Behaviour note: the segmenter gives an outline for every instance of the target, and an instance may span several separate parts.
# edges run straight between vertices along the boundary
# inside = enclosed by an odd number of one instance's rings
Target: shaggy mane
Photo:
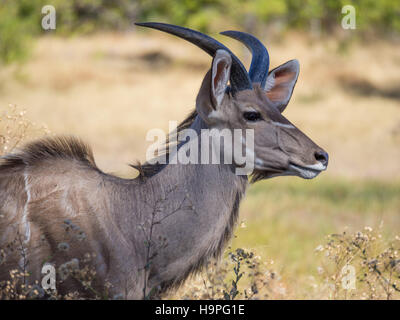
[[[157,163],[153,164],[147,162],[143,163],[138,162],[135,164],[131,164],[129,165],[139,171],[139,178],[146,178],[150,177],[154,175],[164,168],[165,164],[161,164]],[[172,133],[179,135],[180,132],[190,127],[193,123],[197,115],[197,111],[193,110],[177,127],[176,132]],[[168,163],[169,160],[169,147],[174,143],[170,141],[170,134],[164,143],[158,151],[158,156],[165,155]]]
[[[55,159],[64,159],[77,160],[87,164],[97,169],[91,148],[80,139],[70,136],[59,136],[57,137],[47,137],[27,144],[18,151],[4,156],[0,158],[0,169],[9,169],[22,166],[29,166],[37,164],[44,160]]]

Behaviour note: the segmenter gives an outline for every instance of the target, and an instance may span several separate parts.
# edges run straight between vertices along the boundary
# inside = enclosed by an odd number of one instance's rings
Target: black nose
[[[327,153],[324,151],[319,151],[315,153],[315,159],[320,162],[324,165],[326,166],[328,165],[329,157],[328,153]]]

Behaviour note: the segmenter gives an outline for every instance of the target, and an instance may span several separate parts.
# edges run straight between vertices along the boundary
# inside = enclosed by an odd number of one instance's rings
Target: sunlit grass
[[[275,263],[275,270],[281,273],[283,280],[287,283],[289,292],[296,298],[309,298],[310,287],[317,276],[317,269],[320,265],[322,257],[315,254],[315,248],[324,242],[327,235],[333,233],[341,233],[346,230],[351,231],[361,230],[366,226],[377,228],[382,227],[384,235],[392,237],[397,234],[400,221],[400,181],[394,182],[386,182],[367,180],[334,179],[322,176],[312,181],[306,181],[294,178],[284,178],[274,179],[251,186],[246,198],[241,206],[241,219],[245,220],[245,228],[238,228],[233,243],[233,247],[237,246],[252,249],[266,259],[272,259]]]

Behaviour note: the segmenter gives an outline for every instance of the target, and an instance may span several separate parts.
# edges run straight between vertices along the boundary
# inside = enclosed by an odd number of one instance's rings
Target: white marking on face
[[[326,166],[324,165],[320,162],[317,163],[312,165],[303,166],[306,168],[310,169],[317,170],[321,171],[326,170]]]
[[[284,124],[279,122],[271,121],[272,124],[276,126],[285,128],[290,129],[295,129],[295,127],[293,125],[289,124]]]
[[[244,107],[242,111],[245,112],[256,112],[258,111],[254,108],[250,106],[245,106],[247,107]]]
[[[289,165],[289,168],[295,172],[299,173],[301,177],[308,179],[311,179],[317,176],[320,172],[320,171],[313,170],[309,170],[306,168],[293,165]]]
[[[293,171],[298,173],[304,178],[306,178],[311,179],[315,177],[322,171],[326,170],[327,166],[323,165],[320,161],[318,163],[311,165],[300,166],[292,164],[289,165],[289,168]]]
[[[222,113],[218,110],[214,110],[208,114],[208,118],[211,119],[222,119],[223,117],[222,118]]]

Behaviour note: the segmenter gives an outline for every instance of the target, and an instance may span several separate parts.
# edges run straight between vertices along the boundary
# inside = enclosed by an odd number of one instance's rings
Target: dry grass
[[[331,234],[326,237],[325,243],[316,247],[314,251],[320,263],[315,277],[310,276],[307,283],[308,296],[293,295],[293,285],[289,285],[282,276],[273,269],[274,265],[273,260],[264,260],[252,252],[237,248],[234,252],[228,252],[227,257],[220,263],[211,262],[204,273],[191,280],[187,281],[184,287],[169,297],[176,299],[223,299],[227,300],[238,299],[296,299],[300,298],[346,300],[350,299],[365,300],[385,300],[400,299],[400,237],[396,236],[388,241],[381,235],[382,229],[375,230],[370,227],[366,227],[361,231],[351,233]]]
[[[172,299],[195,300],[230,300],[239,299],[254,300],[277,299],[284,299],[286,295],[286,291],[284,285],[282,284],[280,275],[273,270],[273,261],[264,260],[253,252],[240,248],[232,249],[228,248],[222,261],[209,261],[203,273],[191,278],[180,288],[175,292],[171,292],[165,298]]]
[[[326,257],[323,265],[318,268],[318,272],[323,281],[322,285],[317,289],[322,297],[333,299],[384,299],[388,300],[400,298],[400,261],[399,257],[400,241],[400,237],[397,236],[389,241],[384,240],[380,230],[374,230],[370,227],[365,227],[364,230],[351,234],[344,232],[341,234],[333,234],[328,237],[325,245],[318,246],[315,250]],[[353,280],[351,280],[351,275],[352,271],[354,276]]]
[[[51,133],[45,125],[39,126],[26,117],[26,111],[10,103],[1,114],[0,112],[0,155],[11,152],[20,145],[30,139],[40,136]]]
[[[57,244],[57,249],[65,253],[65,261],[56,267],[49,256],[48,261],[44,261],[43,265],[48,264],[56,269],[55,284],[55,289],[42,287],[44,286],[38,279],[34,278],[26,268],[25,259],[26,248],[22,236],[17,232],[13,241],[0,248],[0,268],[5,265],[9,268],[9,260],[14,260],[16,257],[24,261],[11,267],[8,279],[0,281],[0,300],[37,300],[35,299],[58,300],[99,299],[119,299],[119,295],[110,295],[110,289],[113,286],[108,282],[104,283],[99,287],[94,285],[96,278],[96,271],[93,262],[96,256],[95,253],[87,253],[82,256],[72,258],[67,255],[70,247],[69,242],[62,242]],[[82,237],[83,232],[79,227],[67,219],[63,224],[63,228],[65,232],[65,236],[70,240],[74,237],[80,237],[78,241],[86,241],[86,237]],[[59,292],[57,289],[62,283],[67,281],[75,283],[75,289],[72,289],[68,292]],[[36,245],[40,247],[42,243]]]

